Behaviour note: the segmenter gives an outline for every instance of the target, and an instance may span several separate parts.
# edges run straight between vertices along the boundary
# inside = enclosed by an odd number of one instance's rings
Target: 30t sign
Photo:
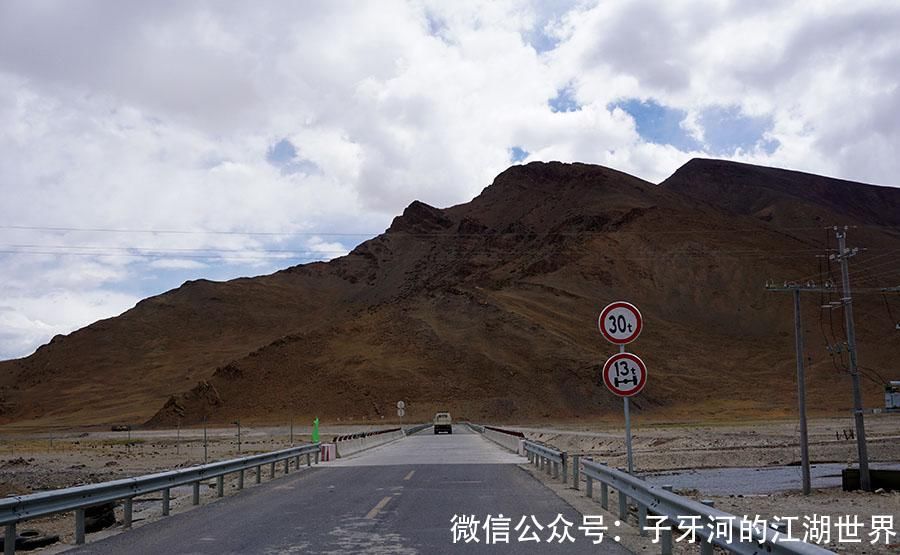
[[[602,311],[598,321],[599,328],[602,334],[609,342],[619,345],[624,345],[632,342],[639,336],[642,328],[642,317],[636,306],[624,301],[619,301],[608,304]]]

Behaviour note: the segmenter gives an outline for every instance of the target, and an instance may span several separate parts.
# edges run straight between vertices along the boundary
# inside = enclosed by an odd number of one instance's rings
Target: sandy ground
[[[639,471],[710,468],[742,466],[768,466],[793,464],[800,462],[799,425],[795,420],[761,421],[739,424],[716,423],[704,424],[654,424],[643,427],[638,419],[632,429],[635,469]],[[523,426],[506,426],[506,428],[520,430],[530,439],[547,443],[567,452],[592,455],[615,466],[625,466],[624,429],[599,425],[593,426],[550,426],[539,428]],[[810,420],[808,428],[811,463],[849,463],[856,460],[857,442],[848,436],[855,426],[850,418],[817,418]],[[866,415],[867,442],[870,461],[900,462],[900,413],[886,414]]]
[[[634,426],[633,443],[635,468],[638,473],[668,470],[731,467],[762,467],[791,464],[800,460],[798,424],[788,421],[767,421],[742,424],[674,425]],[[797,518],[792,536],[802,535],[804,517],[827,514],[831,519],[832,542],[823,546],[840,553],[900,553],[900,492],[845,492],[838,488],[813,489],[810,496],[801,495],[799,482],[794,490],[757,495],[706,496],[695,490],[675,490],[681,494],[700,500],[712,500],[717,508],[739,516],[758,516],[771,521],[775,516]],[[509,426],[524,432],[530,439],[539,440],[573,454],[580,453],[619,467],[625,466],[624,431],[620,429],[592,429],[582,426],[555,426],[552,430]],[[851,419],[822,418],[810,420],[809,431],[811,464],[834,462],[848,464],[856,461],[856,441],[845,436],[853,426]],[[900,414],[878,414],[865,417],[870,460],[874,463],[900,463]],[[864,525],[860,530],[862,543],[838,543],[835,522],[846,515],[857,515]],[[870,545],[872,515],[892,515],[896,534],[887,544]],[[583,498],[583,488],[580,494],[572,490],[560,492],[580,510],[605,515],[606,520],[615,520],[615,514],[600,512],[599,505]],[[638,552],[658,549],[637,535],[634,526],[622,529],[621,538],[626,546]],[[680,545],[681,552],[696,552],[696,545]],[[614,511],[618,504],[611,496],[610,506]],[[552,485],[557,491],[566,489]]]

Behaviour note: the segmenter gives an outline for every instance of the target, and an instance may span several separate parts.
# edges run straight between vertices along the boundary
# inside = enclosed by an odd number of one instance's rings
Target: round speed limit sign
[[[405,403],[405,402],[401,400],[396,403],[396,407],[399,409],[405,409],[406,404]]]
[[[603,368],[603,379],[606,386],[612,393],[624,397],[629,397],[637,394],[644,388],[647,378],[647,370],[645,364],[638,356],[631,353],[618,353],[607,360]]]
[[[622,345],[630,343],[638,337],[642,328],[642,317],[637,307],[630,303],[623,301],[619,301],[608,304],[602,311],[598,320],[599,329],[605,338],[613,344]]]

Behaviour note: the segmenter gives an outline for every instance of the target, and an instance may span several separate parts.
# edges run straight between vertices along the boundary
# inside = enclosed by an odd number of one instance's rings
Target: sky
[[[602,0],[393,1],[4,0],[0,12],[0,358],[24,357],[54,336],[124,312],[139,300],[199,278],[222,280],[340,256],[383,229],[414,199],[442,208],[470,200],[508,166],[540,159],[599,163],[658,183],[692,157],[715,157],[790,168],[876,184],[900,185],[900,3],[887,1]]]

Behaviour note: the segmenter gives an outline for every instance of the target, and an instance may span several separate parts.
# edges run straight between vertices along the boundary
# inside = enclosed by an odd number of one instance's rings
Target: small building
[[[890,381],[888,385],[885,386],[885,409],[889,411],[900,411],[900,381]]]

